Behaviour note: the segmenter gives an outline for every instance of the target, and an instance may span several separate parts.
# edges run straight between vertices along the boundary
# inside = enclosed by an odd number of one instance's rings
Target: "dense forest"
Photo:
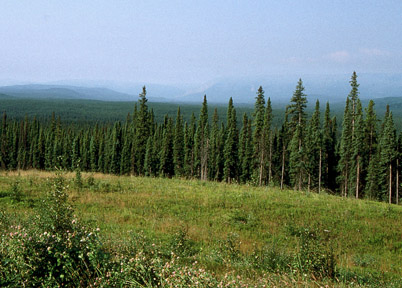
[[[331,117],[330,104],[326,103],[324,117],[320,115],[320,104],[318,99],[312,116],[308,117],[306,111],[307,101],[302,80],[298,82],[292,98],[280,120],[281,126],[273,125],[274,117],[270,98],[266,99],[262,86],[258,90],[252,115],[244,113],[240,118],[231,98],[228,104],[225,124],[220,118],[216,108],[210,118],[206,95],[198,118],[193,114],[189,120],[184,120],[179,106],[175,118],[166,115],[161,123],[157,121],[154,111],[148,107],[145,86],[133,111],[124,122],[117,121],[113,124],[101,123],[91,125],[65,124],[53,113],[50,123],[35,119],[9,120],[4,112],[0,133],[0,161],[2,170],[25,169],[41,169],[52,170],[56,168],[127,175],[198,178],[202,180],[223,181],[230,183],[249,183],[255,185],[276,185],[281,187],[290,186],[297,190],[326,191],[344,196],[375,199],[398,204],[400,164],[402,145],[402,132],[397,135],[392,113],[388,107],[381,123],[377,117],[372,100],[363,111],[359,95],[357,76],[354,72],[350,80],[351,90],[347,98],[341,128],[339,132],[336,117]]]

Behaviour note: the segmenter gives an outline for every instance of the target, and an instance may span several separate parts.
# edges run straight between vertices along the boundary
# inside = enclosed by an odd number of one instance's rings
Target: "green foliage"
[[[67,195],[63,177],[59,174],[52,183],[52,188],[43,204],[37,212],[39,216],[24,223],[11,225],[1,236],[0,249],[1,262],[0,267],[0,286],[38,286],[42,285],[55,287],[56,286],[79,287],[92,285],[102,269],[102,265],[106,264],[106,255],[102,250],[96,231],[88,228],[81,224],[72,214],[73,210],[67,203]]]
[[[294,268],[302,274],[312,275],[316,278],[335,278],[335,272],[336,259],[331,247],[327,246],[330,240],[328,235],[322,236],[318,230],[305,228],[301,228],[296,235],[299,239],[299,252],[295,256],[295,260]]]
[[[21,189],[19,181],[18,180],[14,182],[11,185],[9,194],[10,194],[12,200],[16,202],[20,202],[22,201],[23,193]]]

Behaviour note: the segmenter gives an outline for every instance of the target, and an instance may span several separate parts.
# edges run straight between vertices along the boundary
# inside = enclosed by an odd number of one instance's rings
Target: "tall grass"
[[[315,280],[333,285],[347,285],[353,282],[371,286],[398,283],[393,280],[402,277],[402,225],[402,207],[382,203],[286,190],[282,191],[276,188],[226,184],[193,180],[134,177],[130,176],[121,177],[92,173],[81,173],[82,184],[77,188],[75,173],[63,173],[70,202],[79,218],[101,229],[104,248],[109,251],[127,251],[136,247],[143,247],[132,252],[153,251],[152,244],[156,245],[163,261],[173,261],[169,255],[173,252],[184,266],[195,262],[220,279],[224,279],[225,275],[240,276],[247,283],[259,283],[262,278],[277,284],[284,282],[294,286],[298,283],[307,283],[312,285]],[[0,173],[0,205],[6,213],[13,213],[22,219],[34,214],[42,199],[50,188],[53,174],[38,171]],[[16,181],[21,192],[21,201],[13,201],[9,191]]]

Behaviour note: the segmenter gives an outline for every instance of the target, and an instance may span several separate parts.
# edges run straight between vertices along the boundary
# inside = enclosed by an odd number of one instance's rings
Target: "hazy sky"
[[[247,1],[205,0],[136,1],[36,0],[2,0],[0,4],[0,78],[21,81],[43,82],[68,79],[101,80],[166,83],[200,83],[223,77],[255,77],[272,74],[352,73],[355,69],[358,73],[373,72],[402,72],[402,1],[354,0]]]

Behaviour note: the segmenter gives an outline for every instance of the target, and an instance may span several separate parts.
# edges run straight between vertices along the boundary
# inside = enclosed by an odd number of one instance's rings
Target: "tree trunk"
[[[299,177],[298,190],[301,191],[302,185],[302,175],[303,174],[299,173]]]
[[[308,192],[310,192],[311,179],[311,175],[309,172],[308,177]]]
[[[392,163],[391,161],[389,168],[389,204],[393,203],[392,202]]]
[[[321,186],[322,170],[322,150],[320,147],[319,163],[319,176],[318,183],[319,181],[318,186],[318,192],[319,194],[321,190]]]
[[[396,176],[396,203],[398,206],[399,202],[399,159],[397,159],[396,165],[397,163]]]
[[[270,146],[269,155],[269,163],[268,180],[268,185],[270,184],[272,177],[272,139],[271,134],[270,139],[270,144],[269,148]]]
[[[261,152],[260,164],[259,171],[259,186],[262,186],[263,170],[264,158],[264,154],[265,153]]]
[[[348,176],[347,169],[345,173],[344,188],[344,195],[345,199],[347,197],[348,189]]]
[[[356,174],[357,172],[356,177],[356,199],[360,198],[359,197],[359,188],[360,172],[360,167],[359,158],[360,158],[358,155],[357,160],[357,169]]]
[[[282,164],[281,179],[281,190],[283,190],[284,180],[285,164],[285,146],[283,146],[282,157]]]

